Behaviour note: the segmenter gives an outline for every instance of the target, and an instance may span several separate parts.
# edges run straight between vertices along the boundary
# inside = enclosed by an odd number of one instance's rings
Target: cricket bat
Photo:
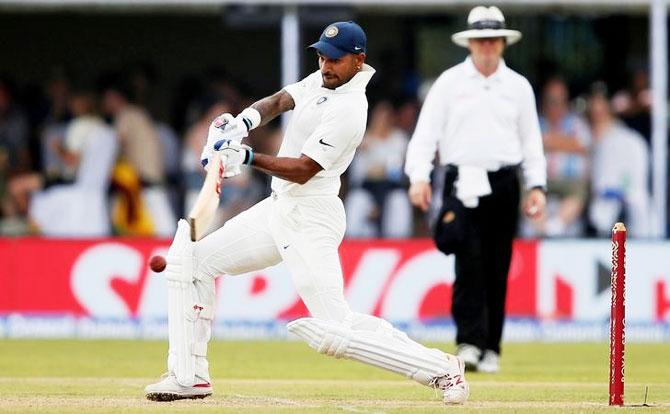
[[[224,169],[220,152],[216,151],[210,160],[211,164],[207,172],[205,180],[195,203],[188,216],[191,234],[191,240],[195,242],[201,239],[205,234],[215,214],[219,204],[221,188],[224,173]]]

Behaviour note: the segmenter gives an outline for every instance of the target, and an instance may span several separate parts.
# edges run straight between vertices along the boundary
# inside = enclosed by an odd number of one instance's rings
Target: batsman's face
[[[348,82],[359,71],[363,64],[365,59],[365,54],[347,54],[339,58],[330,58],[318,52],[319,66],[323,81],[323,87],[330,89],[334,89]]]

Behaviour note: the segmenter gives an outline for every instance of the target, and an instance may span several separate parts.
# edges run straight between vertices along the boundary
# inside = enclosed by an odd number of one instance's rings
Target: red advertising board
[[[146,239],[70,240],[57,240],[34,238],[0,239],[0,314],[16,313],[20,314],[133,317],[143,316],[142,299],[160,276],[147,269],[148,259],[155,254],[164,254],[169,242]],[[377,315],[388,313],[400,317],[408,306],[393,306],[397,309],[386,309],[395,303],[416,304],[405,317],[424,319],[449,316],[451,284],[453,280],[453,258],[446,257],[437,252],[429,240],[412,240],[408,241],[345,241],[341,248],[341,258],[347,295],[366,310]],[[515,247],[510,280],[508,308],[510,314],[520,316],[535,316],[536,259],[536,242],[518,242]],[[295,293],[294,301],[266,317],[288,319],[306,315],[306,310]],[[252,275],[249,296],[260,293],[268,284],[266,272],[262,270]],[[219,282],[219,290],[225,289],[226,282]],[[397,298],[399,289],[408,293]],[[404,291],[403,286],[417,287]],[[110,307],[106,313],[104,306]]]
[[[147,264],[152,254],[166,254],[168,242],[148,239],[60,240],[32,238],[0,239],[0,315],[40,315],[122,319],[166,318],[166,288],[163,278],[149,270]],[[392,321],[424,321],[450,316],[450,289],[454,280],[454,259],[437,252],[429,239],[400,241],[344,241],[340,251],[345,283],[345,295],[354,310],[374,314]],[[516,241],[508,287],[507,316],[549,321],[603,322],[608,319],[610,246],[608,241]],[[292,286],[286,269],[281,265],[240,276],[218,278],[217,321],[265,321],[290,319],[306,315],[306,310]],[[626,301],[627,321],[634,323],[667,323],[670,319],[670,244],[665,242],[629,242],[626,261],[629,278]]]

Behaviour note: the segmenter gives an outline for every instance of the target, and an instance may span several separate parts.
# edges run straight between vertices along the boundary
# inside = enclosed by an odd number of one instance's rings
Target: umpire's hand
[[[431,200],[432,196],[432,191],[430,183],[425,181],[419,181],[412,184],[409,189],[409,197],[412,204],[417,207],[421,209],[422,211],[427,212],[430,205]]]
[[[533,189],[529,190],[523,204],[523,210],[526,215],[530,218],[535,219],[539,218],[543,213],[546,203],[546,197],[544,191],[538,188]]]

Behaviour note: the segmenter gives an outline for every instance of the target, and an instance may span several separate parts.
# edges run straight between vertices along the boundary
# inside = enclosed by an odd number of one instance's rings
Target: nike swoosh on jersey
[[[324,140],[323,142],[323,138],[318,141],[318,142],[323,145],[331,147],[335,148],[334,147],[334,146],[330,144],[325,142]]]

